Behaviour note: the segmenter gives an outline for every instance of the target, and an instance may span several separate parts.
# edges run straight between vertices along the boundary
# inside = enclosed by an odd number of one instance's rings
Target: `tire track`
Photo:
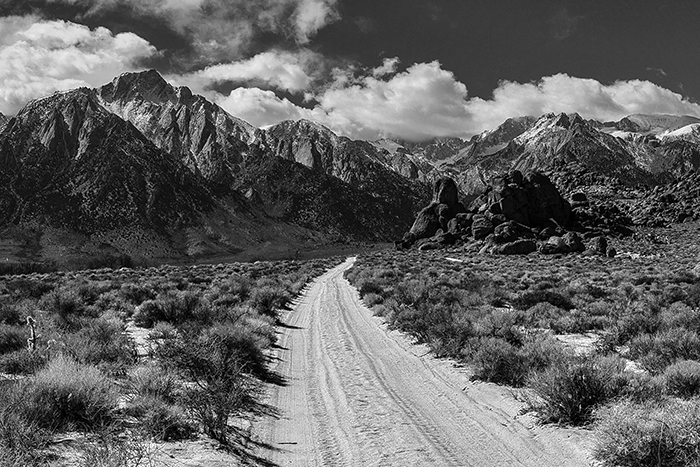
[[[288,379],[288,386],[270,388],[268,401],[283,413],[282,419],[262,421],[257,430],[273,449],[261,454],[279,465],[290,466],[555,466],[588,466],[588,438],[584,432],[534,427],[530,418],[517,416],[519,405],[494,385],[474,384],[444,361],[417,355],[406,337],[394,332],[390,333],[363,305],[356,290],[343,278],[343,273],[354,263],[352,258],[314,281],[292,311],[283,320],[288,326],[280,328],[280,347],[273,356],[279,359],[275,370]]]

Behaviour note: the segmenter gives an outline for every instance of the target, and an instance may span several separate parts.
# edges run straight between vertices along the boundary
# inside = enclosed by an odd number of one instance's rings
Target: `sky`
[[[189,86],[235,116],[262,127],[288,119],[306,118],[323,124],[340,134],[360,139],[397,138],[416,141],[453,136],[466,138],[497,126],[509,117],[571,111],[602,121],[618,120],[634,112],[700,116],[700,27],[700,2],[693,0],[0,0],[0,112],[12,116],[31,99],[80,86],[99,87],[124,72],[156,68],[170,83]]]

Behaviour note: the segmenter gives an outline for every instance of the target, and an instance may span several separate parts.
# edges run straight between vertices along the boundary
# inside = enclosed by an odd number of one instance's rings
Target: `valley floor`
[[[264,419],[255,427],[263,441],[269,444],[270,450],[259,454],[282,466],[589,466],[592,439],[590,431],[537,425],[531,416],[520,414],[521,406],[508,389],[491,384],[470,382],[468,373],[447,360],[440,360],[429,355],[426,347],[414,345],[401,333],[390,331],[361,301],[357,292],[342,275],[355,261],[352,257],[314,281],[293,310],[284,316],[275,356],[278,363],[272,369],[287,379],[287,385],[274,387],[267,402],[280,410],[280,420]]]

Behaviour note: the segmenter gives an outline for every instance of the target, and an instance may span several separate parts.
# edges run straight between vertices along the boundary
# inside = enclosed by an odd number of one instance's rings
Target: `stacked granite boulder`
[[[456,244],[468,244],[478,246],[482,253],[499,254],[527,254],[537,251],[546,254],[581,252],[587,251],[581,235],[573,230],[580,226],[573,213],[571,203],[564,198],[547,176],[538,172],[530,172],[525,175],[518,171],[512,171],[496,180],[486,191],[467,206],[460,202],[456,184],[449,178],[439,179],[435,184],[432,203],[419,212],[412,227],[396,245],[400,249],[416,247],[420,250],[437,249]],[[589,254],[606,254],[607,239],[603,238],[595,241],[591,237]],[[584,197],[577,195],[573,198],[574,203],[581,203]]]

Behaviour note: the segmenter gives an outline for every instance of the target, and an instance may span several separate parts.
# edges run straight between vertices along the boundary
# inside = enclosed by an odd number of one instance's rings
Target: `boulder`
[[[413,240],[413,241],[424,238],[429,238],[435,235],[440,226],[439,218],[435,211],[437,205],[432,204],[419,212],[409,232]]]
[[[544,254],[549,254],[568,253],[570,250],[563,238],[559,236],[552,236],[545,242],[540,246],[540,252]]]
[[[495,226],[494,233],[496,242],[501,243],[507,243],[522,239],[534,239],[535,236],[532,230],[526,226],[513,221],[508,221]]]
[[[566,232],[562,238],[567,247],[570,252],[581,252],[585,251],[585,247],[582,239],[578,233],[572,232]]]
[[[511,242],[494,246],[491,250],[491,254],[510,255],[525,255],[537,251],[537,243],[533,240],[521,239]]]
[[[611,246],[610,245],[607,249],[606,254],[609,258],[613,258],[616,256],[617,252],[615,248]]]
[[[496,179],[486,191],[469,206],[474,210],[484,210],[494,215],[502,215],[507,219],[532,227],[544,227],[552,217],[558,225],[567,225],[571,218],[571,204],[561,196],[556,187],[548,177],[538,172],[531,172],[524,176],[519,171],[515,171]]]
[[[450,209],[453,209],[453,215],[457,213],[458,209],[457,205],[459,201],[458,198],[458,189],[456,184],[453,179],[446,177],[437,180],[434,186],[433,195],[433,202],[435,203],[447,205]]]
[[[598,236],[593,238],[589,241],[587,245],[587,249],[592,251],[598,254],[605,255],[607,251],[608,243],[607,238],[603,236]]]
[[[481,240],[486,238],[490,234],[494,232],[494,225],[486,216],[482,215],[475,215],[471,226],[472,234],[475,240]]]

